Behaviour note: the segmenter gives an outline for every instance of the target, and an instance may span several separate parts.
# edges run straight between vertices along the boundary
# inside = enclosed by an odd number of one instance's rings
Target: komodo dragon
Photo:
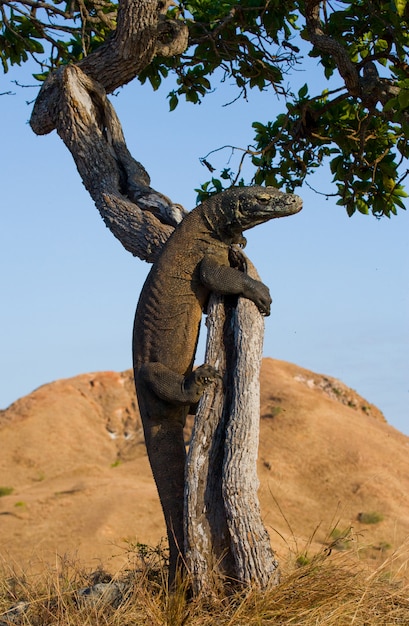
[[[272,187],[251,186],[247,187],[233,187],[204,201],[186,216],[169,238],[149,274],[142,290],[136,312],[133,336],[133,354],[135,382],[149,459],[159,494],[166,522],[170,551],[170,581],[174,580],[179,556],[184,553],[183,516],[185,450],[183,431],[186,417],[192,406],[196,405],[206,387],[220,378],[215,369],[206,363],[193,370],[202,313],[206,306],[210,293],[235,294],[252,300],[263,315],[269,315],[271,300],[268,287],[229,265],[229,251],[232,245],[245,243],[242,231],[274,218],[296,214],[302,207],[302,201],[298,196],[281,192]]]

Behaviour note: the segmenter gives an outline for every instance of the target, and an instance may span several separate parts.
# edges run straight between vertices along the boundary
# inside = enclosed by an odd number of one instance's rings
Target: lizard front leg
[[[200,267],[200,280],[210,291],[224,295],[240,295],[253,301],[259,309],[262,314],[268,316],[270,313],[270,307],[272,301],[268,287],[261,282],[252,278],[245,273],[239,270],[219,262],[216,256],[205,256],[201,262]]]

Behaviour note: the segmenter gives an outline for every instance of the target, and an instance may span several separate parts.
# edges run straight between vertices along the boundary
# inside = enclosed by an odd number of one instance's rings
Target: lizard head
[[[300,197],[294,194],[285,193],[273,187],[250,186],[252,187],[238,187],[227,190],[220,195],[226,194],[226,197],[222,199],[222,206],[227,209],[226,216],[232,219],[231,225],[234,229],[234,223],[243,230],[251,228],[257,225],[275,218],[292,215],[299,212],[302,207],[302,201]]]
[[[302,207],[302,199],[296,195],[283,192],[273,187],[250,186],[242,187],[232,187],[217,194],[204,201],[201,206],[204,218],[210,228],[227,244],[234,244],[245,245],[245,239],[242,235],[243,231],[274,218],[288,216],[299,212]]]

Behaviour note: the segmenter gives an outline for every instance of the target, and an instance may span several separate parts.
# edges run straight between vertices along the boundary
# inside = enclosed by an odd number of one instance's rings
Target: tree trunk
[[[265,588],[269,583],[276,584],[279,580],[278,563],[271,548],[269,536],[263,524],[257,494],[259,484],[257,473],[260,409],[260,369],[262,354],[264,331],[263,319],[254,303],[242,298],[234,311],[232,322],[233,346],[230,374],[232,387],[232,394],[225,437],[222,489],[222,493],[238,579],[248,584],[254,583]]]
[[[228,367],[226,349],[227,330],[230,316],[224,305],[224,298],[213,296],[209,303],[206,323],[208,330],[205,362],[215,367],[223,376],[223,385],[210,386],[203,395],[196,413],[186,466],[185,503],[185,556],[187,568],[191,575],[195,592],[213,590],[220,580],[220,574],[234,578],[236,573],[222,491],[222,482],[226,424],[225,393],[227,386]]]
[[[269,536],[262,522],[257,493],[258,488],[257,467],[260,409],[260,391],[259,380],[264,330],[263,319],[254,303],[241,297],[232,305],[224,304],[224,298],[212,296],[207,319],[208,335],[205,360],[224,374],[223,390],[218,386],[207,390],[200,403],[196,415],[186,468],[185,509],[185,554],[187,566],[192,576],[194,590],[207,592],[215,588],[222,578],[231,583],[255,584],[262,588],[279,582],[278,563],[271,548]],[[254,279],[259,277],[252,266],[249,273]]]
[[[277,566],[261,517],[256,493],[258,484],[256,470],[259,412],[259,375],[263,330],[262,317],[252,302],[241,300],[233,305],[214,298],[208,313],[209,330],[206,361],[224,373],[224,392],[219,388],[208,390],[200,403],[186,471],[186,559],[197,590],[211,587],[215,574],[246,583],[255,583],[262,587],[277,579]],[[164,52],[160,39],[161,25],[158,4],[136,0],[121,2],[117,33],[111,41],[78,65],[61,68],[46,81],[35,104],[30,124],[37,134],[45,134],[55,128],[72,154],[81,177],[106,224],[129,252],[152,263],[173,229],[186,213],[184,209],[150,187],[150,179],[142,165],[133,159],[127,148],[119,121],[105,91],[127,82],[151,60],[157,51]],[[174,41],[166,44],[171,54],[187,45],[177,27]],[[126,38],[119,35],[128,28]],[[126,10],[130,16],[127,23]]]

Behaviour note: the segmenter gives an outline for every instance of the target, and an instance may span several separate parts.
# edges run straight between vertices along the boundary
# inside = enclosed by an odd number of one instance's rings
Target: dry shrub
[[[409,623],[409,585],[404,582],[409,552],[409,542],[390,557],[375,571],[370,572],[361,563],[356,552],[332,552],[325,550],[311,558],[300,567],[292,557],[280,585],[264,592],[254,589],[247,589],[223,596],[216,593],[210,597],[187,598],[186,587],[181,586],[176,593],[168,594],[166,587],[166,569],[157,549],[134,556],[129,566],[112,577],[101,569],[88,573],[80,564],[65,557],[59,559],[54,567],[44,566],[42,573],[32,576],[3,564],[0,580],[0,625],[20,624],[26,626],[211,626],[293,625],[300,626],[368,626],[375,624],[391,626],[395,624],[405,625]],[[82,589],[100,584],[105,589],[119,585],[121,593],[112,604],[105,595],[83,599],[78,592]],[[24,611],[7,612],[19,603]]]

